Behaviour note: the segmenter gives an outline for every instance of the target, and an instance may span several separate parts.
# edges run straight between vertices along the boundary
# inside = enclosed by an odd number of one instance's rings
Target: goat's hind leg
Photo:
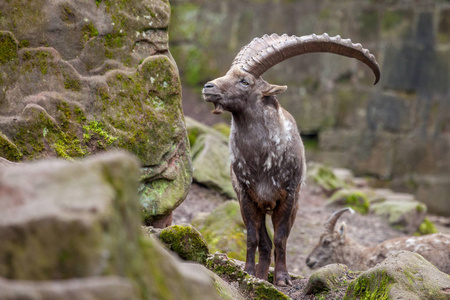
[[[266,218],[265,219],[266,214],[261,214],[261,220],[259,230],[259,242],[258,246],[259,252],[259,261],[257,267],[256,273],[256,277],[263,279],[267,281],[268,279],[268,272],[271,261],[272,242],[269,236],[267,231],[265,222]]]
[[[294,222],[298,207],[297,205],[297,201],[292,199],[292,202],[287,200],[287,203],[275,210],[272,219],[274,227],[275,265],[274,284],[281,286],[292,285],[289,273],[288,274],[286,263],[286,251],[287,239],[289,235]]]

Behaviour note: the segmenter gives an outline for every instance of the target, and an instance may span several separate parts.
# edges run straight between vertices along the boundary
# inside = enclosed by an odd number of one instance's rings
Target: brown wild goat
[[[319,242],[312,251],[306,260],[306,264],[313,269],[318,268],[333,263],[341,263],[347,265],[350,269],[357,270],[365,270],[374,266],[385,259],[389,255],[401,250],[405,250],[417,253],[421,255],[443,272],[450,273],[450,235],[441,233],[422,236],[410,236],[391,239],[383,242],[373,247],[366,247],[347,237],[345,224],[341,225],[339,231],[334,230],[335,225],[339,217],[346,211],[352,211],[348,208],[344,208],[334,213],[327,223],[325,232],[321,236]]]
[[[298,55],[314,52],[328,52],[358,59],[370,67],[374,73],[378,82],[380,75],[379,67],[373,55],[359,44],[354,44],[349,40],[343,40],[338,36],[330,38],[327,34],[302,36],[273,35],[255,39],[238,53],[226,75],[204,84],[203,95],[205,100],[215,105],[214,113],[221,113],[225,110],[231,112],[232,118],[230,138],[231,166],[232,183],[240,203],[241,213],[247,229],[247,250],[245,271],[260,278],[267,280],[271,256],[272,244],[265,226],[265,214],[271,215],[274,228],[275,262],[274,284],[285,285],[292,284],[286,267],[286,242],[296,215],[301,184],[305,178],[305,165],[304,148],[294,119],[287,111],[280,107],[276,95],[285,91],[287,87],[270,84],[260,77],[268,69],[286,59]],[[255,267],[255,251],[259,248],[259,264]]]

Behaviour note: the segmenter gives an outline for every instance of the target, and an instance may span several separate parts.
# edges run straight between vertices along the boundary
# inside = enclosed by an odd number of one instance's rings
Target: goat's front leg
[[[259,261],[257,267],[256,273],[256,277],[263,279],[267,281],[268,279],[268,273],[271,261],[272,242],[266,229],[265,214],[261,212],[261,219],[259,231],[259,242],[258,246],[259,254]]]
[[[241,213],[247,230],[247,248],[246,261],[244,271],[252,275],[256,275],[255,258],[256,250],[258,246],[260,237],[259,235],[261,224],[261,219],[262,214],[258,210],[257,205],[250,199],[246,193],[242,193],[242,194],[239,200],[240,202]]]
[[[297,203],[298,197],[297,195],[288,195],[286,199],[280,203],[275,210],[272,217],[274,229],[275,263],[274,284],[281,286],[292,285],[286,265],[286,249],[287,239],[295,219],[298,207]]]

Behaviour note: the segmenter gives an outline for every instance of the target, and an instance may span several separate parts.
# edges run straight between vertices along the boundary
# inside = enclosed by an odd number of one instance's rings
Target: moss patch
[[[421,225],[420,225],[418,229],[418,230],[413,234],[417,236],[430,234],[438,232],[434,224],[427,218],[425,218]]]
[[[175,225],[168,227],[161,231],[159,236],[160,240],[167,244],[170,249],[178,254],[182,259],[192,261],[198,262],[205,265],[207,257],[209,253],[208,246],[205,240],[199,232],[195,228],[188,224],[186,225]]]
[[[362,275],[359,277],[349,285],[346,295],[344,299],[347,300],[361,299],[362,300],[385,300],[389,299],[389,292],[395,280],[385,272],[380,273],[372,273],[369,277]]]
[[[14,60],[17,58],[18,44],[14,37],[13,37],[11,33],[2,31],[0,31],[0,64],[4,64]]]

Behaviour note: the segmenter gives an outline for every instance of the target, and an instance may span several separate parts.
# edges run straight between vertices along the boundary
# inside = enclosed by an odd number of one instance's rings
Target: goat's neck
[[[369,253],[372,249],[370,247],[366,247],[347,237],[345,242],[338,254],[338,258],[341,263],[346,264],[349,268],[359,270],[363,270],[367,269],[367,265],[368,261]]]

